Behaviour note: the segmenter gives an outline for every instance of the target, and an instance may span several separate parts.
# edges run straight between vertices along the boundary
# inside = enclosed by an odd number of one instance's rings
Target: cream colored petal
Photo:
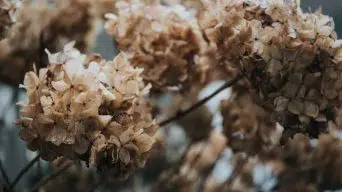
[[[88,71],[91,75],[96,76],[98,75],[101,69],[100,68],[99,64],[97,62],[91,61],[93,62],[89,63],[89,65],[87,69],[87,73]]]
[[[46,96],[44,95],[40,98],[40,102],[43,107],[46,106],[51,106],[53,102],[52,98],[50,96]]]
[[[64,65],[65,71],[67,75],[70,79],[73,79],[77,72],[78,73],[84,72],[83,61],[80,59],[74,59],[69,61]]]
[[[116,98],[116,96],[111,92],[105,88],[102,84],[101,82],[99,85],[99,86],[105,99],[109,101],[115,100]]]
[[[126,87],[127,85],[126,89],[126,93],[129,94],[137,94],[139,91],[139,82],[135,80],[130,80],[129,82],[128,80]]]
[[[64,92],[65,91],[71,87],[71,85],[66,83],[64,80],[59,80],[61,81],[52,81],[51,83],[53,88],[58,91],[60,92]]]
[[[39,80],[38,76],[33,72],[31,71],[27,73],[26,72],[24,79],[24,85],[26,88],[27,89],[35,89],[39,84]]]
[[[75,97],[74,102],[79,103],[84,103],[87,99],[88,93],[86,92],[82,92],[80,93]]]
[[[46,78],[46,73],[47,75],[48,69],[46,68],[41,68],[39,71],[39,80],[42,81]]]
[[[111,121],[112,117],[111,115],[99,115],[99,119],[102,125],[104,126],[109,125],[107,124]]]

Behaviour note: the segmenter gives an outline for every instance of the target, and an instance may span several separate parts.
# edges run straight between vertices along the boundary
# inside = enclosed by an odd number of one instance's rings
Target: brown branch
[[[159,123],[159,124],[161,127],[166,125],[170,123],[175,120],[179,119],[185,116],[191,112],[204,104],[222,91],[231,86],[237,82],[245,76],[241,74],[239,74],[233,79],[229,81],[228,81],[211,94],[203,99],[199,101],[187,109],[183,111],[180,111],[173,116]]]
[[[37,191],[43,186],[49,182],[51,180],[57,177],[63,172],[73,165],[73,162],[69,162],[60,167],[56,170],[54,171],[49,175],[40,180],[39,182],[32,187],[30,191],[32,192]]]
[[[40,155],[37,155],[34,159],[29,162],[19,173],[15,178],[13,182],[10,185],[9,190],[12,191],[12,190],[24,175],[40,158]]]

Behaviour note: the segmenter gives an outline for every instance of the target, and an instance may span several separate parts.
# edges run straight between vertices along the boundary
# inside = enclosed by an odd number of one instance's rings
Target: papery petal
[[[26,88],[27,89],[35,89],[39,84],[39,80],[38,76],[33,72],[31,71],[27,73],[26,72],[24,79],[24,85]]]
[[[135,139],[137,143],[137,147],[138,147],[140,152],[143,153],[148,151],[152,148],[153,142],[153,138],[150,136],[144,133],[142,134],[141,134],[135,138]]]
[[[71,87],[71,85],[66,83],[64,80],[59,80],[61,81],[52,81],[51,84],[54,89],[60,92],[63,92],[67,90]]]
[[[112,117],[111,115],[99,115],[99,119],[102,125],[105,126],[111,121]]]
[[[119,152],[119,157],[121,161],[122,162],[127,165],[130,161],[131,160],[129,152],[124,148],[121,148]]]

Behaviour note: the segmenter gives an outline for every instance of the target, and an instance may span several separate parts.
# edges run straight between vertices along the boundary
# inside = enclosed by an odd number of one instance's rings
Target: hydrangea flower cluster
[[[323,189],[337,191],[341,188],[340,170],[341,164],[341,140],[333,137],[327,134],[322,134],[317,140],[313,140],[302,134],[297,134],[283,147],[277,147],[255,156],[247,156],[241,153],[235,154],[230,162],[234,169],[235,175],[228,180],[230,181],[222,184],[214,183],[208,192],[215,191],[253,191],[257,190],[264,191],[306,191],[315,192]]]
[[[106,25],[108,33],[114,36],[120,49],[126,51],[133,65],[144,68],[143,77],[147,81],[152,83],[154,88],[162,88],[166,86],[171,86],[186,87],[187,81],[204,81],[204,73],[212,61],[212,50],[201,34],[200,28],[193,12],[180,5],[176,6],[165,6],[158,4],[146,5],[140,2],[132,3],[128,3],[124,1],[118,1],[117,4],[118,11],[117,15],[111,14],[107,14],[108,21]]]
[[[17,85],[23,81],[23,77],[26,72],[32,70],[32,63],[36,63],[38,68],[45,67],[49,63],[43,50],[47,48],[52,51],[58,51],[62,49],[65,44],[71,41],[76,41],[76,47],[83,52],[89,51],[93,42],[95,29],[94,22],[94,15],[91,2],[88,0],[83,0],[57,1],[55,7],[51,6],[46,0],[40,1],[23,1],[18,7],[15,13],[15,18],[16,22],[8,29],[6,34],[0,42],[0,80],[11,85]],[[1,19],[7,20],[9,17],[1,15]]]
[[[342,50],[340,40],[337,40],[334,30],[334,23],[331,17],[324,15],[319,11],[312,13],[303,13],[300,8],[299,1],[267,0],[242,1],[236,0],[226,0],[228,1],[207,2],[206,9],[200,15],[201,27],[207,38],[216,45],[219,60],[223,60],[225,69],[244,72],[251,85],[256,91],[255,95],[259,98],[261,106],[279,115],[279,120],[293,118],[301,125],[309,125],[313,122],[333,122],[339,128],[335,113],[340,110],[342,77],[340,64]]]
[[[184,155],[182,165],[181,163],[176,171],[168,172],[165,173],[160,176],[160,181],[156,184],[161,184],[161,186],[156,185],[155,188],[156,191],[164,191],[167,189],[172,189],[176,186],[181,191],[194,191],[197,185],[204,173],[208,172],[218,159],[225,149],[227,143],[227,139],[220,131],[214,130],[208,134],[208,138],[202,141],[193,143],[188,149]]]
[[[151,115],[151,105],[143,96],[148,93],[151,85],[145,85],[140,76],[142,69],[132,67],[124,53],[119,54],[113,61],[104,61],[97,55],[89,57],[80,53],[77,49],[73,48],[74,43],[68,43],[62,52],[52,54],[48,52],[50,64],[45,68],[41,68],[38,73],[29,71],[25,76],[23,88],[27,89],[28,103],[20,102],[22,119],[18,122],[24,127],[20,134],[21,138],[27,142],[30,149],[39,151],[43,159],[51,161],[60,156],[64,156],[72,159],[83,158],[86,162],[96,165],[100,168],[114,168],[118,175],[128,173],[132,168],[142,165],[146,158],[146,154],[152,147],[157,126]]]
[[[51,161],[61,156],[71,159],[80,159],[115,177],[125,177],[135,168],[143,165],[156,139],[157,124],[152,117],[152,102],[144,97],[153,87],[154,113],[170,113],[159,125],[164,126],[171,122],[177,122],[185,131],[183,136],[189,138],[190,143],[186,151],[177,163],[161,175],[155,186],[156,191],[198,191],[318,191],[341,188],[342,136],[342,41],[337,39],[332,18],[323,14],[320,10],[313,13],[305,13],[300,9],[300,0],[141,0],[74,0],[60,8],[51,16],[45,7],[36,9],[40,12],[25,18],[22,12],[22,22],[12,29],[14,36],[0,42],[8,47],[0,56],[15,54],[17,49],[9,44],[19,45],[25,54],[29,46],[35,58],[31,61],[42,60],[35,55],[45,45],[41,43],[63,42],[63,36],[77,38],[77,43],[87,39],[92,27],[93,17],[104,16],[107,20],[105,27],[108,33],[113,36],[121,52],[113,61],[105,61],[98,55],[86,56],[74,47],[74,43],[67,44],[62,51],[54,54],[47,51],[49,64],[44,68],[26,73],[22,87],[27,90],[28,103],[20,102],[22,119],[17,121],[23,128],[20,135],[30,149],[40,152],[42,158]],[[206,102],[231,85],[232,87],[229,99],[222,101],[220,113],[214,105],[203,106]],[[200,89],[206,84],[219,79],[227,81],[211,94],[201,99]],[[169,108],[158,104],[164,101],[161,96],[164,90],[174,90]],[[215,170],[224,165],[228,170],[220,180],[215,179]],[[156,152],[159,160],[168,165],[163,155],[161,142]],[[74,20],[67,18],[78,9],[84,10]],[[165,128],[164,136],[172,135],[169,126]],[[67,30],[76,24],[80,30]],[[27,61],[18,52],[21,62]],[[26,34],[31,34],[32,38],[26,38]],[[24,33],[17,33],[23,28]]]
[[[0,3],[0,16],[1,14],[0,23],[0,40],[4,38],[5,37],[8,30],[15,21],[14,15],[15,9],[15,5],[10,2],[6,0],[1,0]]]
[[[266,151],[278,145],[283,132],[283,127],[277,123],[271,118],[271,114],[254,103],[253,100],[249,94],[243,93],[245,94],[238,94],[234,95],[231,99],[223,101],[221,105],[221,111],[223,118],[223,131],[225,135],[229,138],[229,145],[234,152],[242,151],[251,154],[256,154],[262,151]]]

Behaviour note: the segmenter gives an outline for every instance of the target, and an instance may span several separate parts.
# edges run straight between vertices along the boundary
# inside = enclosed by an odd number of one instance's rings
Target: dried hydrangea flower
[[[117,15],[111,14],[107,14],[108,21],[106,25],[108,33],[114,36],[120,49],[126,51],[133,65],[144,68],[143,77],[147,82],[152,82],[154,87],[157,88],[168,86],[175,86],[186,87],[186,82],[193,81],[203,81],[204,73],[208,67],[212,58],[209,57],[211,50],[201,34],[196,19],[192,13],[182,6],[172,7],[164,6],[157,4],[146,6],[142,3],[134,3],[130,4],[120,0],[117,4],[119,10]]]
[[[76,42],[76,48],[83,52],[89,52],[93,46],[93,42],[95,38],[95,14],[93,10],[94,3],[89,0],[73,0],[69,1],[57,0],[56,3],[57,4],[56,9],[51,11],[51,19],[48,26],[45,27],[44,34],[44,41],[46,46],[49,50],[54,51],[60,50],[63,46],[65,44],[72,40]]]
[[[271,118],[271,114],[266,111],[258,106],[254,102],[249,93],[245,93],[243,94],[235,94],[228,100],[223,101],[221,105],[221,111],[223,119],[224,132],[228,139],[228,145],[235,151],[243,151],[252,154],[254,154],[264,150],[267,150],[273,147],[278,145],[283,131],[283,127],[277,123]]]
[[[44,48],[54,51],[60,50],[68,41],[76,40],[76,47],[83,51],[89,51],[94,33],[93,16],[91,12],[91,5],[88,1],[80,0],[72,0],[70,1],[57,1],[56,8],[49,7],[45,1],[24,1],[22,5],[18,8],[16,22],[9,30],[8,36],[0,42],[0,49],[2,50],[0,54],[0,80],[8,84],[17,85],[22,82],[24,74],[31,69],[32,62],[36,64],[38,68],[47,66],[48,62],[44,52]]]
[[[255,95],[261,101],[259,104],[277,114],[284,127],[291,127],[306,126],[306,131],[310,131],[310,123],[325,123],[330,120],[337,121],[336,116],[331,114],[340,108],[341,77],[341,41],[337,40],[332,18],[324,15],[319,11],[312,13],[303,13],[300,9],[298,1],[271,0],[259,1],[233,1],[208,2],[205,10],[200,13],[201,28],[211,42],[215,44],[218,50],[218,57],[223,61],[226,71],[234,68],[238,71],[244,71],[252,86],[256,91]],[[294,123],[285,120],[293,117],[298,123]],[[334,106],[332,110],[330,106]]]
[[[208,138],[199,142],[194,143],[190,146],[185,154],[184,158],[180,163],[180,167],[176,170],[167,171],[162,174],[158,182],[156,187],[158,191],[168,191],[165,189],[177,189],[181,191],[193,191],[200,180],[200,178],[204,176],[212,167],[226,148],[227,139],[219,130],[215,130],[210,133]]]
[[[52,160],[59,156],[63,156],[73,159],[82,159],[91,164],[95,164],[101,170],[114,171],[117,177],[124,177],[137,166],[142,166],[146,159],[146,155],[152,146],[157,126],[151,115],[151,104],[143,97],[149,90],[150,86],[144,84],[140,75],[143,69],[131,67],[125,54],[120,54],[112,61],[106,61],[97,56],[88,58],[73,47],[75,42],[66,45],[62,52],[52,54],[48,52],[50,64],[45,68],[41,68],[38,74],[31,72],[26,73],[23,87],[27,90],[28,100],[27,104],[20,102],[22,108],[20,112],[23,118],[18,122],[24,127],[19,136],[26,141],[31,149],[40,151],[43,159]]]
[[[296,134],[293,138],[288,140],[285,146],[278,146],[271,149],[252,156],[240,152],[234,153],[229,163],[233,169],[231,176],[224,182],[214,187],[218,191],[308,191],[313,192],[325,190],[336,190],[342,188],[342,180],[340,180],[342,140],[327,134],[321,134],[318,139],[312,139],[302,134]]]
[[[7,32],[8,30],[15,21],[14,13],[16,8],[15,5],[7,0],[1,0],[0,3],[0,40],[7,36]]]
[[[310,190],[312,191],[341,189],[342,185],[342,181],[340,178],[341,154],[342,146],[341,140],[326,134],[321,134],[317,140],[311,140],[304,135],[298,134],[285,146],[283,153],[284,162],[287,166],[285,170],[281,175],[279,182],[280,182],[279,188],[283,190],[287,189],[288,191],[292,191],[297,188],[298,189],[308,187],[316,190]]]
[[[183,165],[180,169],[180,175],[187,179],[195,181],[195,179],[192,177],[196,177],[196,175],[200,174],[201,170],[206,168],[213,164],[219,157],[219,156],[223,151],[227,142],[227,138],[219,131],[212,131],[209,136],[207,141],[205,142],[199,142],[191,146],[185,157],[185,161]]]

